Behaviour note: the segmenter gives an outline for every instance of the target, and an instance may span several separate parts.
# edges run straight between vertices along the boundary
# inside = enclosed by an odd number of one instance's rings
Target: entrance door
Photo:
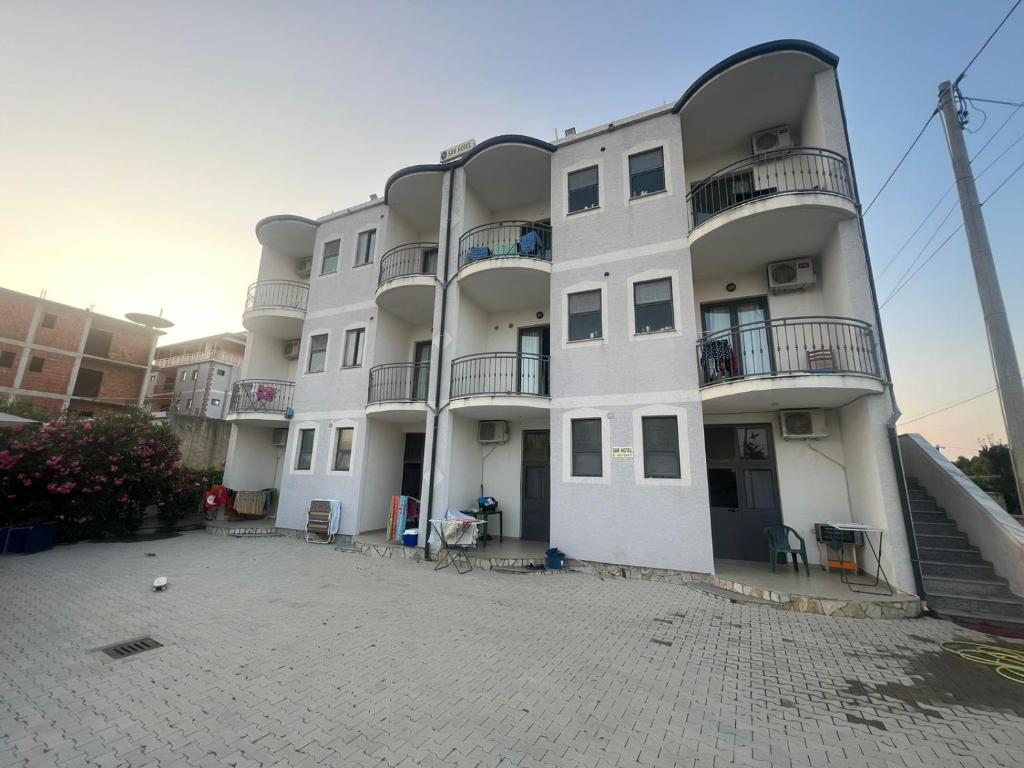
[[[429,366],[431,355],[431,341],[420,341],[415,343],[414,347],[413,362],[417,364],[413,369],[411,384],[412,399],[426,401],[428,397],[429,373]]]
[[[773,368],[771,344],[767,325],[768,317],[767,301],[762,297],[702,305],[702,317],[706,349],[715,341],[728,346],[729,353],[723,362],[722,355],[713,355],[718,365],[705,371],[708,384],[718,378],[729,378],[772,373]]]
[[[521,511],[521,539],[549,542],[550,528],[550,503],[549,430],[528,430],[523,432],[522,490]]]
[[[763,531],[766,526],[782,523],[771,429],[769,424],[708,426],[704,428],[707,457],[714,557],[726,559],[768,561],[767,540]]]
[[[545,396],[549,395],[548,380],[548,357],[550,353],[550,337],[548,325],[519,329],[519,368],[518,375],[519,393]]]
[[[401,495],[410,496],[417,499],[421,499],[421,489],[424,457],[425,433],[406,433],[403,461],[401,491]]]

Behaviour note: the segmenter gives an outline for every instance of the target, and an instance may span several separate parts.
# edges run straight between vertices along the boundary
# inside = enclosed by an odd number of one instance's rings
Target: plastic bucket
[[[554,548],[546,550],[546,565],[549,570],[560,570],[564,568],[566,555],[557,548]]]
[[[9,554],[29,554],[48,550],[52,548],[54,535],[55,523],[38,523],[24,526],[9,526],[0,533],[0,551]]]
[[[402,539],[404,546],[409,547],[416,547],[418,542],[418,532],[414,533],[403,533]]]

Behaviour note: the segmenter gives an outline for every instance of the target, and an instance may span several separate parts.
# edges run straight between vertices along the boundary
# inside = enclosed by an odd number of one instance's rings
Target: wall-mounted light
[[[726,290],[729,292],[733,292],[735,291],[737,287],[735,283],[731,282],[726,285]]]
[[[544,312],[542,311],[538,311],[536,314],[536,318],[538,319],[542,319],[544,316]]]

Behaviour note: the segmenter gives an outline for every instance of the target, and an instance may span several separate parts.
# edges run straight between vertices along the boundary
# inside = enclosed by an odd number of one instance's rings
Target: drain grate
[[[157,648],[162,647],[161,643],[149,637],[145,637],[137,639],[123,642],[99,649],[113,659],[119,659],[124,658]]]

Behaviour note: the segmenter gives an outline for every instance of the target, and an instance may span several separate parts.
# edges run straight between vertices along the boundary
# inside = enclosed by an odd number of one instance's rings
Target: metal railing
[[[374,366],[369,370],[368,404],[395,402],[415,402],[427,400],[430,368],[429,362],[423,363],[399,363]]]
[[[234,365],[241,365],[244,357],[217,350],[210,352],[202,351],[188,352],[154,360],[154,367],[161,368],[176,367],[182,365],[210,361]]]
[[[294,382],[280,380],[260,379],[239,380],[233,385],[228,413],[267,413],[274,414],[283,413],[293,405],[294,393]]]
[[[459,240],[459,269],[476,262],[489,259],[507,257],[519,257],[534,258],[548,261],[552,261],[552,238],[550,225],[526,221],[503,221],[478,226],[465,233]]]
[[[307,306],[308,290],[308,285],[302,282],[286,280],[267,280],[254,283],[248,287],[246,300],[245,311],[268,309],[284,309],[305,311]]]
[[[800,374],[854,374],[880,378],[872,327],[856,319],[821,317],[798,317],[749,323],[703,334],[696,344],[701,387],[745,378]]]
[[[509,352],[492,352],[463,356],[452,361],[451,373],[450,398],[456,398],[480,395],[520,395],[544,397],[550,397],[549,381],[550,357],[546,355]]]
[[[386,252],[380,259],[378,286],[397,278],[418,275],[426,275],[435,276],[437,271],[438,242],[418,242],[399,245]]]
[[[767,152],[735,162],[696,184],[686,197],[690,231],[722,212],[755,200],[782,194],[814,192],[839,196],[854,200],[853,186],[846,158],[831,150],[809,147],[800,147]]]

